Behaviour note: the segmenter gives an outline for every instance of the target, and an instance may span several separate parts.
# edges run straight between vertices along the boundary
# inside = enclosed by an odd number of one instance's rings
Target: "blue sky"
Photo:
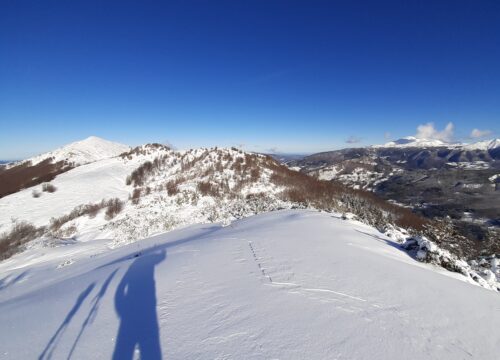
[[[454,124],[452,140],[467,141],[475,128],[475,139],[499,136],[500,109],[500,2],[496,1],[187,1],[18,1],[2,2],[0,13],[0,159],[22,158],[92,135],[133,145],[148,142],[169,142],[179,148],[240,145],[251,151],[310,152],[378,143],[416,133],[417,126],[431,122],[440,132],[450,121]]]

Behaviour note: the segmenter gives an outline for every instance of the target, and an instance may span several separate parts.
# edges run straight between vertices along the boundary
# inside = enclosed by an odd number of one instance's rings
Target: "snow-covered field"
[[[50,249],[43,248],[25,251],[0,264],[0,358],[5,359],[85,359],[132,358],[134,350],[145,359],[362,359],[495,359],[500,352],[500,301],[496,293],[467,283],[461,275],[442,271],[412,259],[393,242],[372,228],[351,220],[342,220],[330,214],[301,210],[266,213],[234,222],[229,226],[197,225],[161,235],[110,251],[104,251],[105,242],[92,241]]]

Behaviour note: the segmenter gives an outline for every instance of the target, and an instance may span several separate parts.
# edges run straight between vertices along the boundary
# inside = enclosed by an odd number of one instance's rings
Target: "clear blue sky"
[[[465,140],[474,128],[486,137],[498,136],[500,119],[500,1],[292,1],[82,1],[3,1],[0,7],[0,159],[22,158],[91,135],[130,144],[168,141],[178,147],[242,145],[251,151],[309,152],[384,142],[388,139],[415,134],[418,125],[431,122],[441,131],[449,121],[454,124],[454,139]]]

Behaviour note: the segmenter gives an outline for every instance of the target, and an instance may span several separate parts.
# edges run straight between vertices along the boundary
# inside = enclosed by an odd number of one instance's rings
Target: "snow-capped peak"
[[[395,147],[399,148],[412,147],[441,147],[445,146],[448,147],[453,146],[451,147],[455,147],[459,144],[448,143],[441,140],[435,139],[431,139],[417,138],[413,136],[409,136],[393,141],[391,141],[382,145],[374,145],[373,147],[377,148],[386,147]]]
[[[500,139],[486,140],[470,144],[460,143],[451,143],[436,139],[431,139],[419,138],[412,136],[408,136],[397,140],[386,143],[382,145],[375,145],[371,147],[376,148],[421,148],[438,147],[457,148],[461,148],[465,150],[491,150],[500,147]]]
[[[470,150],[491,150],[500,147],[500,139],[496,139],[486,140],[470,144],[464,146],[465,149]]]
[[[65,161],[77,165],[81,165],[108,158],[116,156],[131,149],[126,145],[109,141],[95,136],[91,136],[80,141],[74,142],[57,149],[34,157],[24,161],[30,161],[34,165],[52,157],[53,162]]]

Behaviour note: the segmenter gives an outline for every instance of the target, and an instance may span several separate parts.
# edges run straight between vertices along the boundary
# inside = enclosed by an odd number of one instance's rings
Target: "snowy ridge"
[[[124,209],[113,221],[106,221],[102,212],[94,218],[85,217],[76,219],[64,225],[62,229],[65,237],[88,240],[101,237],[116,239],[116,245],[133,241],[161,232],[198,222],[228,221],[267,210],[294,206],[290,204],[286,205],[276,197],[280,189],[268,181],[272,171],[254,166],[253,180],[249,171],[242,173],[241,167],[245,167],[245,160],[250,161],[256,160],[264,161],[266,157],[259,155],[249,155],[234,149],[195,149],[183,151],[176,151],[146,145],[135,149],[131,155],[107,159],[80,166],[60,175],[51,182],[58,190],[52,194],[44,193],[38,198],[33,198],[32,193],[33,188],[26,189],[0,199],[0,233],[8,231],[13,224],[12,220],[29,222],[37,226],[48,226],[51,219],[67,214],[77,206],[116,197],[126,202]],[[146,162],[152,163],[156,159],[162,159],[161,166],[145,178],[141,186],[127,185],[126,179],[132,172]],[[207,191],[235,192],[236,197],[218,197],[211,193],[200,193],[199,184],[211,184]],[[139,197],[133,201],[127,201],[135,192]],[[247,196],[258,195],[255,201],[248,201]],[[174,184],[175,189],[166,189],[169,183]],[[217,170],[213,169],[215,165],[220,166]]]
[[[456,279],[461,276],[414,260],[391,239],[360,223],[323,213],[296,210],[267,213],[235,222],[225,227],[215,224],[194,226],[155,237],[112,251],[106,251],[98,241],[46,250],[32,250],[0,264],[0,346],[4,359],[51,358],[94,359],[127,358],[137,357],[174,359],[255,358],[315,359],[332,358],[363,359],[431,359],[496,358],[500,347],[498,294]],[[43,257],[44,262],[32,263],[38,257]]]
[[[500,139],[494,139],[492,140],[487,140],[467,145],[464,145],[463,149],[472,150],[492,150],[500,147]]]
[[[11,164],[11,166],[30,161],[33,166],[47,159],[51,159],[55,163],[61,161],[65,161],[74,165],[82,165],[96,161],[105,159],[117,156],[124,152],[128,151],[130,147],[122,144],[113,142],[95,136],[91,136],[83,140],[71,143],[60,148],[22,161],[20,162]]]
[[[93,162],[73,169],[59,176],[51,182],[58,189],[53,193],[44,193],[35,199],[30,188],[0,199],[0,233],[7,232],[17,223],[26,221],[38,227],[45,227],[45,236],[27,244],[26,249],[34,250],[74,243],[99,241],[103,239],[106,247],[115,248],[147,237],[198,223],[220,222],[227,225],[235,220],[265,212],[302,207],[306,205],[282,199],[281,193],[285,188],[271,181],[273,173],[272,160],[262,155],[245,153],[236,149],[194,149],[183,151],[174,151],[164,146],[152,144],[138,147],[120,156]],[[104,209],[97,209],[94,214],[87,213],[66,219],[53,226],[57,221],[84,204],[94,204],[113,198],[123,201],[123,209],[115,216],[108,218]],[[481,273],[481,277],[491,278],[486,287],[496,290],[498,273],[492,279],[491,274]],[[452,268],[469,278],[475,275],[465,268]],[[444,262],[436,262],[441,266]]]
[[[462,143],[451,143],[436,139],[429,139],[417,138],[412,136],[408,136],[398,140],[393,141],[380,145],[374,145],[370,147],[375,148],[417,148],[440,147],[469,150],[491,150],[500,147],[500,139],[487,140],[474,143],[470,144]]]
[[[375,145],[371,147],[375,148],[396,147],[396,148],[415,147],[439,147],[447,146],[457,147],[461,144],[452,144],[445,142],[441,140],[433,139],[427,139],[417,138],[412,136],[408,136],[398,140],[392,141],[382,145]]]

